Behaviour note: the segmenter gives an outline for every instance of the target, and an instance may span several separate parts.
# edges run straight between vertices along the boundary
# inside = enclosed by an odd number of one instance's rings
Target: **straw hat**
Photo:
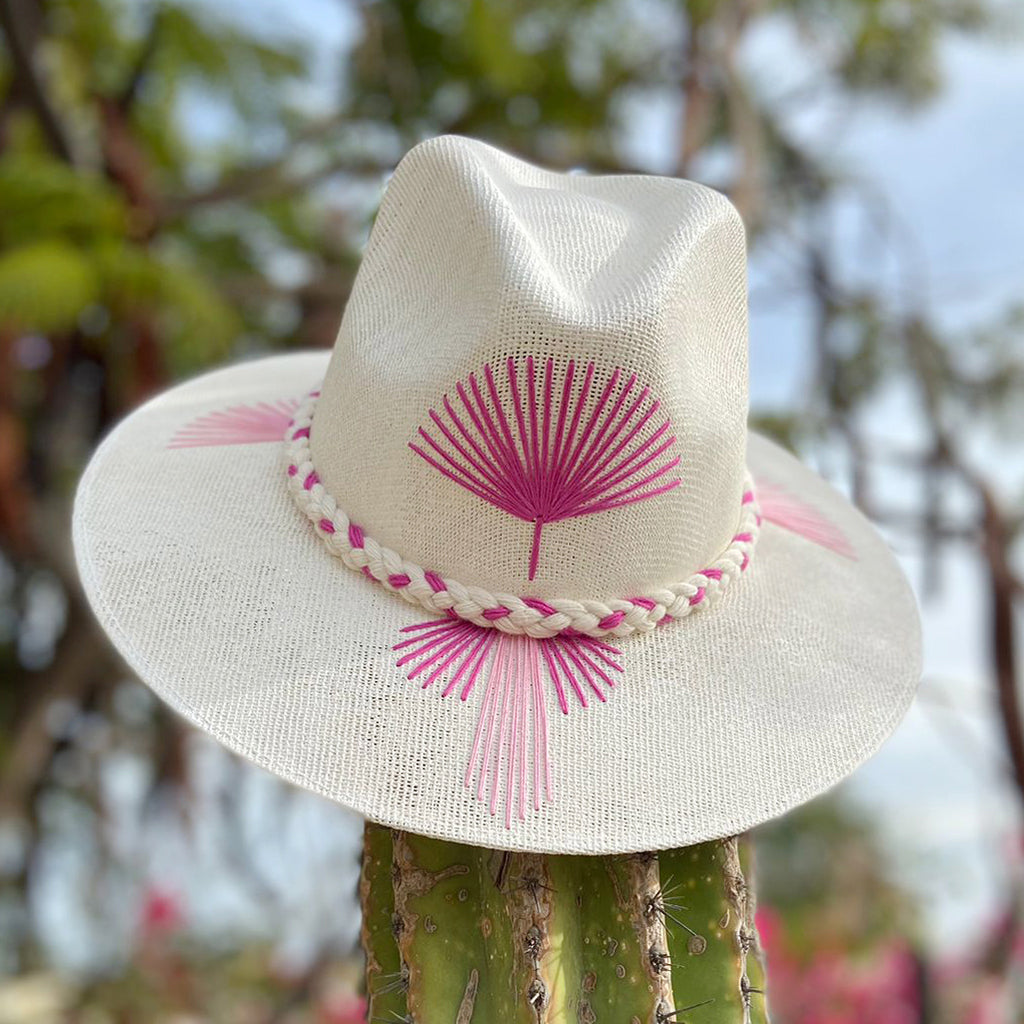
[[[137,674],[183,716],[256,764],[389,826],[491,847],[591,854],[678,846],[743,831],[831,787],[873,752],[901,719],[919,678],[919,630],[914,598],[886,545],[859,512],[791,455],[747,429],[747,309],[743,226],[726,198],[697,184],[658,177],[561,175],[538,169],[473,140],[445,136],[414,147],[388,185],[333,351],[275,356],[223,369],[177,386],[131,414],[102,444],[82,479],[75,506],[74,539],[83,584],[101,623]]]

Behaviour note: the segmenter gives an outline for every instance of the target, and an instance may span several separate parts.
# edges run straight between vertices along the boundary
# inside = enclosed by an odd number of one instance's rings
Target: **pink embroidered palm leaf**
[[[168,445],[171,449],[282,441],[286,431],[300,403],[298,399],[288,399],[239,405],[201,415],[193,419],[175,433]]]
[[[856,552],[840,528],[830,521],[817,509],[805,501],[791,494],[783,486],[770,482],[758,481],[757,494],[762,518],[849,559],[857,560]]]
[[[480,681],[483,692],[478,721],[463,780],[466,789],[475,788],[477,799],[486,802],[492,815],[503,806],[506,828],[511,826],[514,811],[522,820],[530,803],[538,811],[542,800],[553,799],[552,771],[548,753],[547,686],[553,687],[562,714],[568,714],[571,701],[587,708],[589,695],[603,702],[622,666],[614,658],[621,653],[603,641],[576,633],[544,639],[509,634],[457,619],[446,618],[407,627],[401,632],[412,635],[395,645],[395,651],[404,651],[397,664],[409,667],[408,679],[422,678],[423,689],[442,679],[442,698],[457,691],[462,702],[467,701]]]
[[[561,374],[550,357],[539,374],[533,356],[528,356],[524,372],[510,356],[501,388],[490,365],[484,365],[482,386],[475,374],[455,385],[456,400],[443,396],[443,413],[428,410],[434,432],[419,428],[422,445],[411,441],[410,448],[443,475],[490,504],[534,526],[528,578],[535,578],[545,524],[601,512],[655,497],[675,488],[682,481],[673,473],[681,461],[671,450],[676,440],[668,420],[659,416],[660,402],[632,376],[617,368],[603,381],[591,361],[577,384],[577,366],[571,359]]]

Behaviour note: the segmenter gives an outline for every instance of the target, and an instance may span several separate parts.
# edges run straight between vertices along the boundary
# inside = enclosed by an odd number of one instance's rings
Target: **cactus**
[[[440,841],[367,824],[361,890],[370,1021],[379,1024],[680,1024],[768,1024],[751,897],[744,875],[747,855],[743,841],[733,838],[660,853],[603,857],[557,856],[501,852]]]

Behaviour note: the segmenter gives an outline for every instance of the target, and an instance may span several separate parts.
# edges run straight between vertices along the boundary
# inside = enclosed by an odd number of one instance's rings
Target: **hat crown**
[[[625,597],[676,582],[712,562],[730,542],[739,515],[745,469],[747,398],[747,315],[744,231],[734,208],[720,194],[687,181],[647,176],[590,176],[547,172],[467,138],[442,137],[417,145],[399,164],[384,196],[349,302],[317,406],[309,445],[322,482],[355,524],[403,558],[468,585],[545,597]],[[545,518],[542,540],[534,516]]]

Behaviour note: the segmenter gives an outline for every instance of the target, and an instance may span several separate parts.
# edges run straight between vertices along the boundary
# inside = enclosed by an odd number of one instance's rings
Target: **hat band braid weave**
[[[508,633],[544,638],[574,631],[592,637],[610,636],[622,637],[651,631],[664,621],[680,619],[713,605],[746,569],[752,557],[761,525],[761,516],[751,476],[746,476],[736,531],[727,546],[712,564],[681,581],[636,597],[602,600],[518,596],[469,586],[403,559],[399,554],[375,541],[348,517],[322,483],[311,456],[310,434],[319,391],[312,391],[298,409],[284,436],[289,489],[299,509],[310,521],[332,555],[417,606]]]

